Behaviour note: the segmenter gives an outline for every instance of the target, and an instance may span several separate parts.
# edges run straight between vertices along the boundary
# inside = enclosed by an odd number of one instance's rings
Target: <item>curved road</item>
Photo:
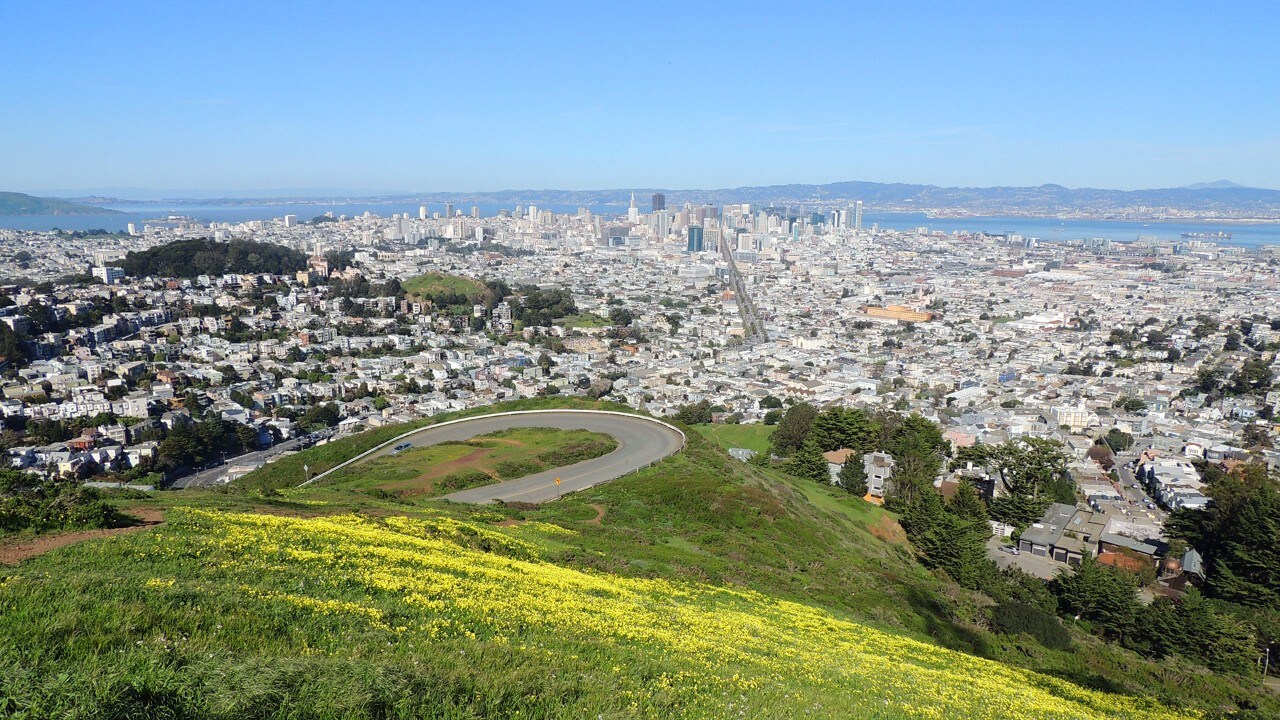
[[[475,417],[426,427],[395,439],[317,476],[311,482],[350,464],[390,454],[395,445],[407,442],[416,447],[424,447],[447,441],[459,441],[509,428],[546,427],[561,429],[583,429],[612,436],[619,444],[615,450],[600,457],[511,480],[458,492],[442,497],[455,502],[484,503],[499,501],[537,503],[558,498],[562,494],[584,489],[622,476],[652,464],[679,451],[686,440],[680,431],[663,422],[642,416],[602,411],[547,410],[543,411],[520,411]],[[557,476],[562,480],[558,488],[555,482]]]

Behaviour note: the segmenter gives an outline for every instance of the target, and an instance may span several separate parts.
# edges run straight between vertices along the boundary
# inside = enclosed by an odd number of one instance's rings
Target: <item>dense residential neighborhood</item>
[[[521,208],[484,218],[457,210],[382,218],[372,215],[209,225],[178,218],[126,234],[2,231],[7,279],[0,310],[6,366],[3,406],[10,464],[52,473],[137,479],[159,469],[166,479],[223,456],[223,452],[160,453],[168,433],[205,418],[231,424],[237,441],[221,443],[226,452],[257,450],[330,424],[343,433],[510,398],[551,394],[606,395],[663,416],[703,400],[715,408],[715,421],[765,422],[762,398],[918,412],[940,423],[955,448],[1030,436],[1056,439],[1071,449],[1081,481],[1103,475],[1087,451],[1110,431],[1127,434],[1146,454],[1139,470],[1158,506],[1170,509],[1204,503],[1190,460],[1244,460],[1255,454],[1274,465],[1279,457],[1270,446],[1280,393],[1272,389],[1280,338],[1275,250],[1203,243],[1045,243],[1026,237],[882,231],[860,227],[860,208],[805,212],[740,205],[631,212],[619,218]],[[264,262],[253,246],[281,249],[281,272],[215,272]],[[129,275],[124,268],[190,268],[181,276]],[[201,237],[233,250],[211,260],[208,247],[185,248]]]

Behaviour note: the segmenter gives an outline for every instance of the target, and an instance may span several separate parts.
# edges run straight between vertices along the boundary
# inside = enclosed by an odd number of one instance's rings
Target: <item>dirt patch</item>
[[[868,526],[868,531],[874,536],[884,541],[896,544],[904,544],[908,541],[906,534],[899,524],[890,517],[886,515],[881,517],[874,523]]]
[[[85,541],[141,531],[151,528],[163,523],[163,511],[157,508],[144,507],[128,509],[124,512],[142,519],[140,524],[127,527],[67,532],[40,537],[27,541],[10,544],[0,544],[0,565],[15,565],[24,560],[52,550]]]
[[[494,526],[501,528],[511,527],[523,524],[527,521],[511,518],[496,522]]]
[[[593,518],[586,521],[587,524],[600,526],[602,520],[606,514],[606,509],[601,505],[592,503],[588,505],[596,511],[596,516]]]
[[[378,488],[396,493],[404,497],[411,497],[433,493],[436,485],[432,481],[446,476],[458,470],[476,469],[492,476],[493,473],[484,468],[477,468],[469,467],[477,464],[493,451],[490,447],[477,449],[461,457],[442,463],[432,465],[427,472],[413,479],[383,484]]]

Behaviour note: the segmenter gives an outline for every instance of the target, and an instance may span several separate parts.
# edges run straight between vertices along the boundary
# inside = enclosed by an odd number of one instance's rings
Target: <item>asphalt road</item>
[[[207,470],[203,470],[174,479],[167,487],[173,489],[182,489],[215,486],[224,483],[228,468],[233,465],[252,462],[260,460],[264,462],[287,451],[300,449],[301,440],[293,439],[278,444],[266,450],[252,452],[225,458],[225,463]]]
[[[447,441],[463,441],[473,437],[511,428],[545,427],[569,430],[581,429],[611,435],[618,443],[616,450],[597,458],[512,480],[458,492],[442,497],[455,502],[486,503],[498,501],[540,503],[620,477],[671,455],[681,449],[684,439],[679,432],[659,422],[639,416],[597,412],[545,411],[529,413],[511,413],[483,416],[445,425],[424,428],[408,438],[391,442],[360,461],[391,454],[395,445],[408,441],[415,447],[424,447]],[[554,481],[557,477],[562,481],[558,487]]]

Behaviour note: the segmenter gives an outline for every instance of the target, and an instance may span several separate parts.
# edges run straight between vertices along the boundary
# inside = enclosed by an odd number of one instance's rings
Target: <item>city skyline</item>
[[[1097,4],[1060,11],[1020,7],[943,14],[941,5],[904,9],[808,3],[782,9],[714,5],[690,10],[657,2],[641,13],[570,6],[534,14],[501,4],[430,11],[394,4],[357,17],[256,8],[183,9],[67,7],[51,4],[7,9],[5,47],[27,69],[0,78],[0,90],[21,110],[0,121],[0,187],[19,190],[108,187],[271,189],[315,186],[419,192],[513,188],[728,187],[850,178],[956,186],[1041,185],[1127,189],[1179,186],[1222,178],[1253,187],[1280,187],[1279,100],[1258,89],[1274,86],[1278,58],[1264,35],[1278,11],[1263,5],[1230,14],[1195,8],[1169,9],[1159,16]],[[94,51],[105,37],[124,46]]]

